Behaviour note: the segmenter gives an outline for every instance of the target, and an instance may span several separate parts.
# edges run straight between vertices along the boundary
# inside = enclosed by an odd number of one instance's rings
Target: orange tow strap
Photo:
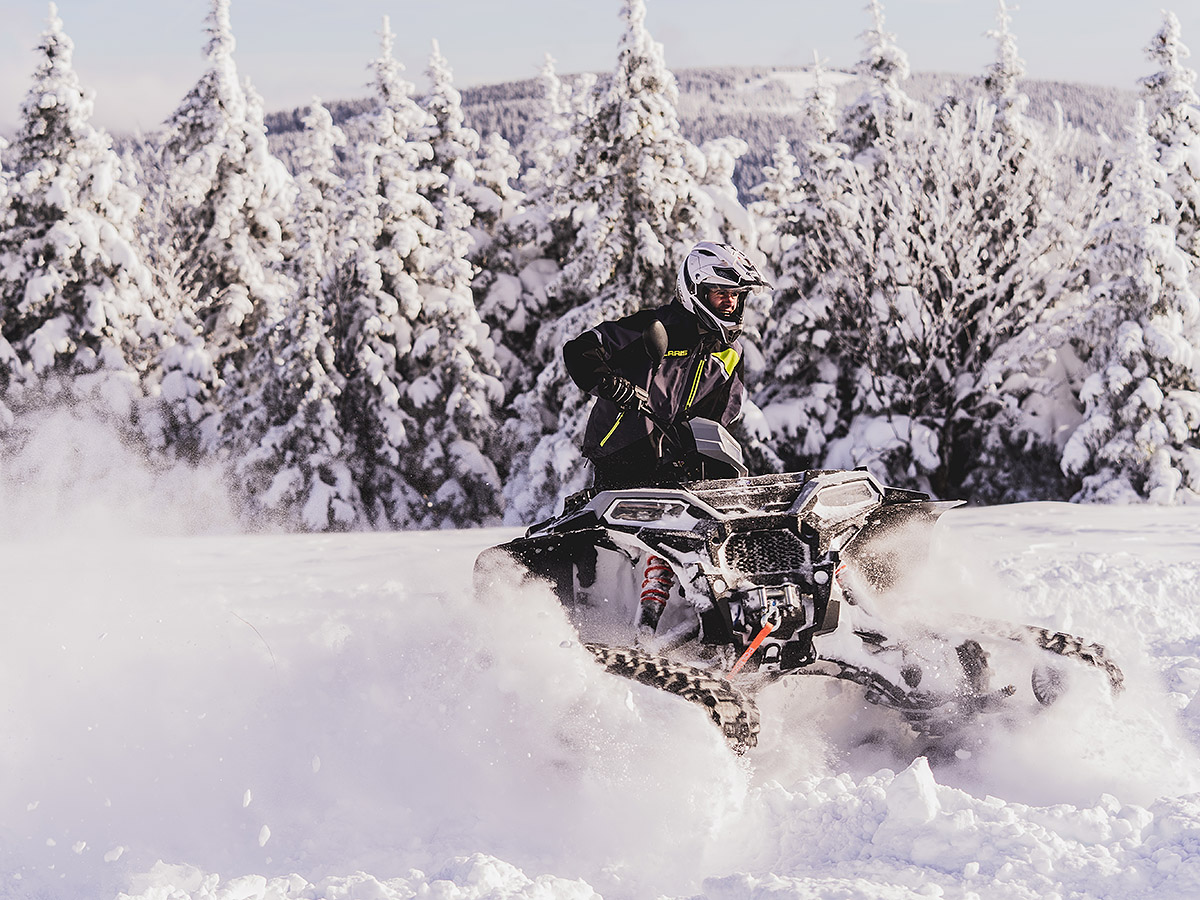
[[[769,634],[775,627],[775,623],[767,621],[762,629],[757,635],[734,665],[729,672],[730,677],[736,675]]]

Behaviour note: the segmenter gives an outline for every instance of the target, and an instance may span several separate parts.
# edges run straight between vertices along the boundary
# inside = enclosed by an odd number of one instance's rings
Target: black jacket
[[[700,330],[696,317],[676,301],[664,306],[642,310],[618,320],[602,323],[563,345],[563,358],[568,373],[580,388],[590,393],[605,375],[616,373],[648,391],[651,407],[660,417],[674,423],[700,417],[714,419],[727,426],[740,415],[744,389],[741,341],[725,344],[718,334]],[[584,455],[595,461],[652,436],[655,428],[646,416],[623,411],[607,400],[598,397],[587,424],[582,448]],[[668,351],[656,371],[642,348],[642,333],[655,318],[663,324],[668,336]]]

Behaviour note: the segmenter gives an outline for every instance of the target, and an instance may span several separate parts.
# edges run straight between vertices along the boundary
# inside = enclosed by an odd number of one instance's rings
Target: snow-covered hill
[[[776,685],[759,697],[764,723],[760,746],[742,760],[733,756],[699,710],[677,699],[605,674],[592,662],[547,594],[536,590],[474,600],[469,577],[476,552],[513,534],[501,530],[328,536],[181,535],[176,513],[143,505],[140,481],[111,467],[107,502],[69,503],[79,517],[42,518],[10,468],[4,480],[9,517],[0,551],[5,624],[0,641],[0,768],[0,896],[231,900],[445,898],[900,898],[1195,897],[1200,888],[1200,511],[1037,504],[947,513],[919,594],[929,616],[952,606],[1063,628],[1107,644],[1126,671],[1129,688],[1117,701],[1085,676],[1060,704],[1016,731],[995,731],[976,749],[949,762],[913,757],[890,715],[864,705],[856,689],[807,678]]]

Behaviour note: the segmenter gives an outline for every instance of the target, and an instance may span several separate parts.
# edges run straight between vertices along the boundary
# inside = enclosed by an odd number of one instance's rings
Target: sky
[[[326,102],[366,95],[369,61],[377,55],[382,17],[389,16],[396,40],[395,54],[410,81],[422,90],[432,41],[437,40],[460,88],[534,77],[550,53],[560,73],[612,70],[621,29],[618,0],[338,0],[232,0],[231,19],[237,43],[236,62],[272,111],[304,106],[316,95]],[[151,131],[165,119],[204,71],[204,26],[209,0],[58,0],[58,12],[75,46],[75,67],[85,87],[95,91],[94,123],[114,132]],[[861,35],[870,25],[865,2],[831,3],[826,0],[647,0],[647,26],[673,69],[737,65],[796,66],[810,63],[816,52],[831,67],[851,67],[862,53]],[[1131,88],[1151,71],[1143,50],[1162,22],[1162,7],[1172,5],[1182,24],[1184,43],[1200,48],[1200,4],[1190,0],[1031,0],[1012,13],[1012,25],[1029,77]],[[885,0],[886,26],[908,55],[913,71],[979,73],[994,59],[994,45],[985,33],[996,25],[996,0]],[[35,49],[50,6],[37,0],[0,0],[0,133],[11,133],[37,61]]]

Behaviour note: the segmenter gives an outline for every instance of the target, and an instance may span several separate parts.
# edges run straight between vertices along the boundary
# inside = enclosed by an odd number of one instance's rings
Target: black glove
[[[645,391],[637,388],[625,378],[614,373],[603,377],[594,389],[595,394],[599,397],[609,400],[621,409],[630,409],[637,408],[646,397]]]
[[[673,425],[666,431],[666,440],[672,448],[684,454],[692,452],[696,449],[696,444],[690,421],[684,420]]]

